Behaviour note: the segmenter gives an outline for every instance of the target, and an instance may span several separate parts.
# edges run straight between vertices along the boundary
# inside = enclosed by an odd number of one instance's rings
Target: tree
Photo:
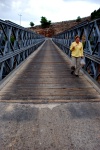
[[[47,18],[42,16],[41,19],[40,23],[41,23],[42,28],[45,28],[50,26],[51,25],[51,21],[49,19],[49,21],[46,19]]]
[[[95,9],[91,14],[91,20],[95,19],[100,18],[100,8],[96,11]]]
[[[34,23],[32,22],[30,22],[30,26],[33,27],[34,25]]]
[[[79,15],[76,20],[76,22],[80,22],[81,21],[81,17]]]

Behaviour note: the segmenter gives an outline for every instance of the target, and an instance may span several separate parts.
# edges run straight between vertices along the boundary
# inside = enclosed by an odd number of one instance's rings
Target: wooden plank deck
[[[18,71],[14,77],[1,89],[0,94],[0,101],[3,102],[18,102],[27,103],[31,102],[32,103],[36,103],[63,102],[77,102],[96,101],[100,101],[100,94],[87,79],[82,76],[82,75],[78,78],[73,75],[70,74],[70,64],[69,60],[62,55],[62,51],[59,50],[51,40],[47,40],[43,45],[41,49],[37,52],[35,56],[32,54],[34,56],[29,57],[27,61],[25,61],[24,65]]]

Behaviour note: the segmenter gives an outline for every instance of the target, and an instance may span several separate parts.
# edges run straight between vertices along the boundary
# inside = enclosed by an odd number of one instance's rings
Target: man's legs
[[[78,75],[79,77],[79,72],[81,67],[80,63],[81,57],[77,57],[76,60],[76,64],[75,75]]]
[[[72,56],[72,61],[71,70],[71,74],[74,74],[75,70],[76,62],[76,58]]]

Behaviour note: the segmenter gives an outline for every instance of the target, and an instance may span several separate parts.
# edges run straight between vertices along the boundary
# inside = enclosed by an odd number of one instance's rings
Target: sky
[[[52,23],[57,22],[70,20],[77,19],[78,16],[82,17],[86,17],[90,15],[92,11],[99,9],[100,7],[100,0],[0,0],[0,19],[3,20],[9,20],[20,25],[24,27],[28,27],[30,26],[30,22],[32,22],[36,25],[40,25],[40,21],[42,16],[46,17],[48,19],[46,20],[51,20]]]

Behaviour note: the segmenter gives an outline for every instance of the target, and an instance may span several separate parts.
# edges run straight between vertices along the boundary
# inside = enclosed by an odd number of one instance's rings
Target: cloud
[[[96,4],[100,4],[100,0],[81,0],[82,1],[84,1]],[[62,0],[68,2],[69,1],[73,1],[73,0]],[[75,3],[75,1],[79,1],[79,0],[74,0]]]
[[[10,9],[11,5],[10,6],[11,2],[10,4],[11,0],[10,1],[9,3],[9,0],[8,1],[6,0],[2,0],[4,1],[0,0],[0,10],[3,11],[8,11]],[[0,13],[2,13],[1,11]]]
[[[29,26],[29,24],[31,21],[35,23],[35,25],[36,25],[40,24],[41,16],[45,16],[47,19],[52,21],[53,22],[57,22],[62,21],[75,19],[79,16],[82,17],[89,16],[93,10],[99,9],[100,0],[80,0],[82,1],[74,0],[16,0],[0,0],[0,19],[6,20],[10,20],[18,24],[20,24],[20,14],[22,15],[21,18],[21,25],[25,27]]]

